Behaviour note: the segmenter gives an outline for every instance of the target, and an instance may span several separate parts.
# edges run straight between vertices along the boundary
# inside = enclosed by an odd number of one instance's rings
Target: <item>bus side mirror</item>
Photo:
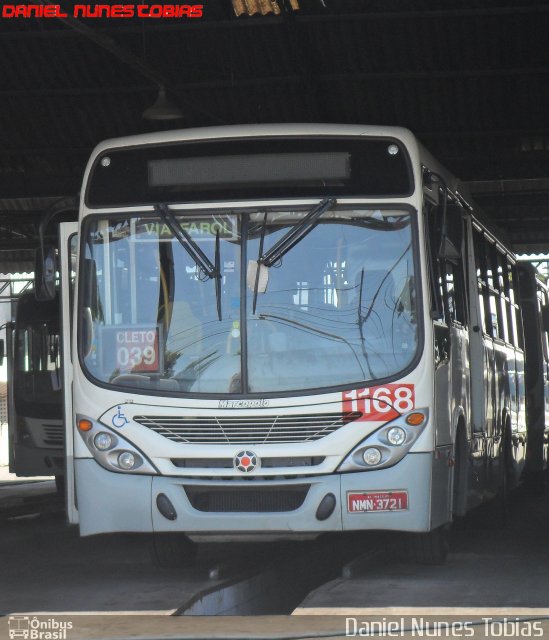
[[[81,348],[83,357],[86,358],[90,355],[93,342],[93,321],[90,307],[85,307],[82,309],[81,324]]]
[[[82,353],[85,358],[90,354],[93,342],[93,312],[98,310],[97,289],[97,266],[95,260],[86,258],[83,262],[82,269],[81,283],[84,288],[82,296],[81,325],[81,337]]]
[[[4,361],[5,355],[5,343],[4,339],[0,339],[0,366],[2,366]]]
[[[542,327],[543,331],[548,332],[549,334],[549,305],[542,305],[541,310],[541,315]]]
[[[84,287],[84,292],[82,300],[83,306],[91,309],[96,310],[98,305],[97,298],[97,266],[95,260],[87,258],[83,261],[81,281]]]
[[[35,279],[34,286],[35,296],[38,301],[50,301],[55,299],[56,289],[56,258],[55,247],[47,245],[45,245],[37,250],[35,258]]]

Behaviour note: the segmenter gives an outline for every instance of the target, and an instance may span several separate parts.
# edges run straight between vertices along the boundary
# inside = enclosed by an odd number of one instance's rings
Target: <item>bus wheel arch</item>
[[[484,526],[494,530],[499,530],[505,528],[509,521],[509,493],[512,486],[512,450],[513,444],[512,437],[511,420],[509,415],[504,412],[501,419],[501,436],[499,449],[494,460],[496,462],[495,473],[493,484],[495,495],[487,504],[483,505],[481,521]]]

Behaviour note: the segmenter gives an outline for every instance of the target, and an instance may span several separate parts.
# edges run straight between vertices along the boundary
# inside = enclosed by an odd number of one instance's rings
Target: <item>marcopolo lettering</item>
[[[219,408],[263,408],[269,406],[269,400],[263,399],[257,399],[253,400],[223,400],[219,401]]]

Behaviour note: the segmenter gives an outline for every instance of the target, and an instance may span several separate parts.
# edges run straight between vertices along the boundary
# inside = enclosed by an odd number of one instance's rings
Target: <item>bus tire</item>
[[[188,538],[185,534],[176,532],[172,533],[166,533],[153,534],[152,541],[152,557],[154,562],[158,567],[167,568],[181,568],[190,566],[194,563],[197,553],[197,545]]]
[[[56,491],[58,495],[63,496],[65,495],[65,476],[63,475],[56,475],[55,478]]]
[[[406,548],[406,559],[410,562],[423,565],[441,565],[445,563],[449,549],[449,541],[448,526],[444,525],[431,531],[423,533],[412,533],[408,534]]]
[[[500,454],[498,484],[498,490],[496,496],[488,503],[485,516],[486,524],[492,529],[503,529],[509,524],[509,504],[511,463],[510,459],[511,451],[511,441],[509,428],[503,435],[503,442]]]
[[[477,507],[471,513],[470,520],[475,527],[481,529],[498,531],[504,529],[507,525],[509,521],[509,505],[510,477],[511,465],[509,456],[511,455],[511,443],[510,430],[506,430],[502,436],[502,444],[499,455],[498,464],[497,491],[493,498]]]
[[[465,515],[467,510],[466,504],[467,498],[467,441],[465,427],[461,420],[458,425],[454,449],[454,465],[453,469],[452,500],[451,512],[453,521]]]

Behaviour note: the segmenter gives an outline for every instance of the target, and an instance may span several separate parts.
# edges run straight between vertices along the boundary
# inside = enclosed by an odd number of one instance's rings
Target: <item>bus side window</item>
[[[519,295],[518,294],[518,286],[519,286],[517,269],[516,266],[509,263],[508,267],[510,295],[511,314],[515,339],[514,346],[520,349],[524,349],[524,337],[521,311],[518,304]]]
[[[446,260],[445,271],[445,299],[448,315],[452,321],[465,325],[467,322],[467,318],[462,263],[456,265]]]
[[[446,306],[444,302],[443,280],[440,261],[438,257],[438,253],[440,245],[440,208],[437,206],[425,201],[424,206],[427,234],[428,234],[427,241],[430,273],[429,275],[432,304],[432,317],[447,324],[447,316]]]
[[[493,282],[491,270],[487,263],[487,258],[486,254],[488,249],[486,240],[481,231],[474,229],[473,233],[474,241],[474,246],[475,262],[477,269],[477,275],[479,302],[483,333],[489,336],[494,336],[493,319],[490,308],[489,297],[490,286]]]
[[[497,250],[494,244],[485,238],[485,248],[488,271],[488,300],[492,329],[492,337],[501,339],[505,339],[501,322],[501,309],[499,305],[499,288],[498,273]]]
[[[462,210],[460,205],[455,204],[447,204],[446,219],[446,232],[449,239],[459,254],[459,258],[445,259],[439,256],[441,245],[442,208],[438,206],[427,206],[429,226],[431,271],[434,282],[432,288],[434,296],[436,296],[436,304],[442,312],[441,318],[446,324],[450,321],[466,324],[467,318],[464,275],[462,257],[463,227]]]
[[[498,286],[500,298],[498,308],[500,316],[500,323],[505,341],[510,344],[514,344],[515,336],[511,319],[511,304],[509,292],[510,291],[509,276],[509,260],[507,256],[499,251],[497,251]]]

